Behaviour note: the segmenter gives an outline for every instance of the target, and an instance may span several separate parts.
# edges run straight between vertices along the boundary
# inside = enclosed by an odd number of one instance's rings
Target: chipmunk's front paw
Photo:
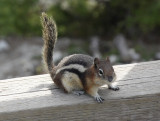
[[[108,90],[109,89],[114,90],[114,91],[118,91],[120,88],[117,86],[109,86]]]
[[[96,96],[95,99],[98,103],[103,103],[104,99],[101,97],[100,96]]]

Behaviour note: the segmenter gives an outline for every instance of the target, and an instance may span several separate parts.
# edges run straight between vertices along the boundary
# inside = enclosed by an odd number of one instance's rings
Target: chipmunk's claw
[[[96,99],[95,100],[99,103],[103,103],[104,99],[102,97],[98,96],[94,98]]]
[[[109,87],[108,89],[116,91],[120,90],[120,88],[116,86],[117,87]]]

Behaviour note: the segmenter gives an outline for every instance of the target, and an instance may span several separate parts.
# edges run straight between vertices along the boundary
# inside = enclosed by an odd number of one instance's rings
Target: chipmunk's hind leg
[[[63,75],[62,79],[62,83],[65,89],[69,92],[73,92],[73,94],[79,95],[84,94],[84,92],[80,90],[83,90],[83,87],[81,82],[79,78],[76,74],[66,71]]]

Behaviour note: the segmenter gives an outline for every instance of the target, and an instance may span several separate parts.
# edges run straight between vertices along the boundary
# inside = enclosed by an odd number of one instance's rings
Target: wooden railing
[[[64,120],[69,121],[74,120],[72,121],[81,120],[85,121],[94,120],[101,121],[105,120],[110,121],[148,121],[160,121],[160,61],[150,61],[152,62],[147,62],[131,64],[122,65],[114,66],[115,70],[117,74],[117,82],[120,88],[120,91],[114,91],[108,90],[105,86],[101,88],[99,92],[101,96],[105,99],[104,103],[99,104],[86,94],[86,95],[77,96],[72,94],[66,94],[54,85],[49,75],[47,74],[43,75],[26,77],[10,79],[6,80],[0,80],[0,121],[54,121],[62,121]]]

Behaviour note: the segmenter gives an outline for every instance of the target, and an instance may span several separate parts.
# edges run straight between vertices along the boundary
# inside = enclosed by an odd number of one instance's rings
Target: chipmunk
[[[109,88],[110,89],[115,90],[119,90],[119,87],[115,85],[113,87],[113,82],[115,81],[116,77],[116,75],[108,57],[104,60],[100,60],[99,58],[94,58],[90,56],[82,54],[75,54],[65,57],[61,60],[57,66],[53,63],[53,51],[57,38],[57,28],[55,23],[52,18],[47,16],[47,14],[43,12],[41,17],[41,21],[43,29],[43,35],[44,45],[42,55],[45,64],[54,83],[60,88],[64,90],[64,92],[69,93],[71,92],[75,94],[80,95],[84,93],[85,92],[94,98],[97,102],[102,103],[104,99],[98,94],[98,90],[100,86],[107,84]]]

